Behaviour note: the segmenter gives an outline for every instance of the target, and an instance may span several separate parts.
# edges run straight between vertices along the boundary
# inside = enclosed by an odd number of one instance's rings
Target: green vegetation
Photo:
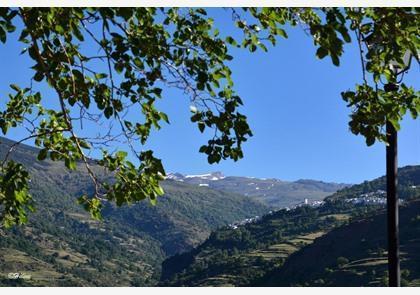
[[[235,92],[228,62],[234,58],[229,53],[230,47],[243,47],[254,53],[258,48],[267,51],[267,44],[275,45],[278,37],[287,38],[286,27],[303,25],[317,46],[316,56],[321,59],[329,56],[333,64],[338,66],[346,43],[352,43],[351,37],[354,33],[360,54],[363,82],[354,89],[343,92],[342,97],[351,109],[350,131],[365,136],[367,145],[372,145],[376,140],[387,141],[383,126],[388,122],[398,131],[402,117],[408,112],[416,119],[420,110],[419,92],[404,84],[391,93],[378,88],[378,82],[383,79],[388,83],[396,83],[398,73],[407,70],[403,58],[407,51],[418,56],[418,8],[247,8],[231,10],[235,24],[243,34],[240,40],[221,34],[203,8],[0,8],[0,42],[6,45],[12,34],[16,34],[23,47],[22,54],[27,54],[33,63],[31,81],[26,85],[10,84],[11,93],[4,109],[0,113],[0,129],[5,136],[12,128],[21,127],[25,119],[31,123],[22,141],[33,139],[39,149],[38,160],[63,161],[67,169],[76,170],[78,161],[82,162],[93,188],[88,194],[82,194],[78,200],[94,218],[101,218],[102,200],[112,201],[118,206],[147,199],[153,204],[164,192],[159,183],[165,174],[161,160],[154,157],[152,150],[140,151],[153,131],[169,121],[168,116],[157,109],[155,102],[159,100],[166,85],[176,86],[188,94],[193,102],[191,118],[201,132],[211,128],[215,131],[208,142],[200,147],[199,152],[206,154],[209,163],[215,163],[225,159],[237,160],[243,157],[242,145],[253,135],[245,116],[238,111],[243,101]],[[6,226],[27,221],[26,211],[32,209],[31,197],[28,193],[28,174],[23,165],[8,162],[6,157],[0,166],[0,182],[10,184],[0,186],[0,204],[6,205],[0,217]],[[91,167],[87,152],[104,147],[102,158],[96,164],[114,173],[113,181],[99,177]],[[131,152],[136,163],[129,162],[127,152],[121,149],[110,155],[107,145],[118,137],[124,138],[125,148]],[[36,83],[46,83],[56,96],[51,98],[59,105],[55,109],[45,103],[44,93],[37,91]],[[75,126],[79,121],[103,132],[93,139]],[[129,120],[129,112],[136,114],[136,120]],[[102,128],[105,123],[115,127]]]
[[[227,227],[222,228],[212,233],[207,241],[188,253],[173,256],[163,262],[162,285],[190,286],[205,285],[230,285],[241,286],[252,285],[253,281],[257,279],[272,269],[281,265],[290,254],[305,246],[321,235],[346,221],[342,218],[335,218],[332,209],[319,210],[306,205],[289,211],[281,210],[269,215],[264,216],[260,221],[235,228]],[[225,279],[219,281],[220,276]]]
[[[420,194],[420,186],[418,185],[420,177],[420,169],[416,166],[405,166],[404,168],[400,168],[398,171],[399,178],[398,179],[398,190],[399,196],[403,199],[408,199],[416,197]],[[328,199],[335,200],[354,198],[366,193],[373,192],[380,190],[386,190],[386,176],[381,177],[370,181],[364,181],[363,183],[344,188],[340,190],[328,197]]]
[[[166,174],[160,159],[155,158],[152,150],[142,150],[152,131],[170,122],[168,116],[156,108],[156,102],[161,98],[164,87],[168,85],[175,86],[186,92],[195,104],[191,117],[191,122],[196,122],[200,131],[210,127],[216,131],[208,143],[200,148],[200,152],[207,154],[210,163],[230,158],[236,161],[243,156],[242,145],[252,134],[244,115],[237,111],[243,100],[234,92],[231,71],[225,63],[231,60],[225,40],[221,37],[204,9],[151,8],[14,8],[2,7],[0,11],[0,41],[6,46],[14,33],[24,48],[21,54],[27,54],[33,64],[29,70],[34,72],[28,85],[10,85],[11,93],[4,109],[0,113],[0,129],[5,136],[12,128],[21,127],[26,119],[32,123],[21,141],[35,139],[35,145],[39,147],[38,160],[62,161],[68,170],[75,170],[78,162],[82,162],[93,188],[89,193],[80,195],[79,201],[94,218],[101,218],[102,200],[112,201],[119,206],[147,199],[153,204],[164,192],[159,183]],[[7,188],[1,187],[0,204],[13,205],[13,210],[4,210],[1,221],[8,225],[26,222],[26,209],[31,199],[27,189],[28,178],[21,177],[21,183]],[[104,149],[101,159],[96,164],[114,173],[113,181],[99,177],[87,157],[88,151]],[[0,167],[0,177],[8,181],[11,175],[21,176],[25,172],[24,166],[12,164],[5,165],[5,158]],[[44,94],[34,89],[39,82],[48,85],[54,93],[50,100],[57,102],[58,107],[45,103]],[[100,134],[92,138],[76,126],[79,122],[88,128],[96,128]],[[111,154],[108,146],[116,143],[119,150]],[[129,150],[135,161],[130,161],[125,150]],[[121,140],[125,148],[119,148]]]
[[[387,257],[387,252],[383,249],[387,249],[386,222],[386,214],[381,213],[370,217],[358,220],[333,230],[318,239],[313,243],[290,256],[283,266],[265,275],[256,285],[269,286],[388,286]],[[420,242],[419,238],[420,232],[419,214],[420,210],[420,200],[415,200],[400,209],[400,237],[402,286],[419,286],[420,270],[418,262],[420,261]],[[314,257],[316,257],[316,263],[311,263]]]
[[[386,227],[383,215],[384,205],[379,203],[367,206],[354,204],[348,201],[352,198],[382,189],[383,176],[370,182],[346,188],[327,198],[324,204],[318,207],[302,206],[289,211],[281,210],[264,216],[261,220],[236,227],[224,227],[212,233],[203,244],[189,252],[173,256],[163,262],[161,284],[175,286],[232,285],[236,286],[273,285],[278,286],[299,285],[330,285],[339,286],[347,284],[355,284],[368,285],[370,281],[355,279],[346,283],[342,280],[334,281],[324,274],[354,270],[352,263],[356,260],[364,258],[364,250],[352,248],[348,251],[340,252],[347,244],[354,246],[361,241],[370,247],[370,251],[381,251],[381,258],[369,263],[379,265],[387,262],[382,249],[386,248],[383,242],[386,240]],[[400,169],[401,181],[401,191],[410,192],[402,195],[406,203],[401,215],[408,213],[404,220],[410,219],[417,220],[412,212],[419,212],[418,204],[420,179],[417,175],[420,171],[420,166],[408,166]],[[366,233],[361,239],[353,239],[357,232],[346,232],[345,228],[350,228],[355,224],[362,224],[372,231],[371,235]],[[410,284],[420,277],[420,272],[413,270],[415,263],[407,263],[404,267],[410,271]],[[341,235],[332,237],[328,246],[324,244],[318,245],[322,239],[340,230],[344,231]],[[319,250],[306,255],[296,264],[293,259],[308,249],[315,248]],[[371,226],[370,219],[381,213],[381,222]],[[366,244],[366,240],[377,239],[380,235],[382,243]],[[412,228],[415,224],[411,222],[404,232],[417,231]],[[420,245],[409,242],[411,248],[418,250]],[[287,267],[294,269],[283,276],[283,270]],[[361,186],[368,187],[372,190],[361,191]],[[322,266],[322,275],[314,270]],[[300,277],[292,275],[293,270],[302,275]],[[336,254],[329,251],[337,246]],[[415,261],[416,257],[408,256],[410,261]],[[378,275],[384,275],[383,271],[376,270]],[[362,257],[354,259],[358,254]],[[311,277],[312,273],[319,274]],[[309,279],[303,279],[306,275]]]
[[[213,229],[232,222],[268,212],[269,208],[244,196],[221,192],[206,188],[169,181],[164,183],[166,194],[158,205],[138,204],[117,208],[111,203],[104,203],[103,215],[107,218],[102,222],[93,220],[88,213],[78,206],[75,196],[93,189],[86,173],[79,171],[70,172],[60,163],[49,161],[37,161],[36,157],[38,150],[21,144],[12,156],[15,161],[23,163],[29,169],[31,176],[30,189],[36,203],[45,204],[30,215],[28,225],[9,229],[0,229],[0,285],[18,284],[41,286],[107,286],[154,285],[159,280],[161,263],[166,256],[188,250],[204,241]],[[31,280],[9,280],[6,275],[10,272],[21,272],[32,275]],[[0,156],[3,156],[13,142],[1,137],[0,142]],[[91,169],[98,169],[93,164]]]
[[[319,207],[302,206],[291,210],[281,210],[265,215],[258,221],[240,226],[236,229],[224,225],[268,212],[269,208],[246,197],[168,180],[163,184],[167,195],[155,206],[139,204],[117,208],[111,203],[104,203],[103,214],[106,219],[102,222],[93,220],[75,201],[75,196],[93,189],[83,170],[70,172],[58,163],[50,161],[35,161],[38,149],[21,145],[12,156],[14,160],[24,163],[29,169],[31,176],[30,188],[36,202],[41,202],[46,205],[30,215],[28,225],[0,231],[0,285],[71,286],[103,286],[184,285],[239,286],[272,284],[277,285],[340,285],[344,284],[383,285],[386,281],[385,265],[386,261],[385,229],[384,220],[371,225],[371,218],[383,210],[383,205],[369,206],[359,206],[346,201],[361,195],[383,189],[384,177],[340,190],[327,198],[325,204]],[[408,203],[418,197],[420,166],[407,166],[399,170],[401,195],[407,202],[401,213],[403,265],[405,285],[417,285],[419,280],[418,270],[415,263],[419,246],[415,237],[420,216],[417,203]],[[308,269],[317,255],[310,251],[310,257],[299,262],[298,258],[311,249],[325,250],[325,245],[319,242],[325,239],[339,248],[349,247],[348,251],[328,251],[328,258],[317,258],[316,269]],[[287,270],[296,263],[303,272],[300,277],[288,276],[290,280],[284,282],[279,273]],[[31,275],[31,279],[10,280],[6,278],[8,272],[21,272]],[[0,139],[0,157],[4,154],[13,142],[6,139]],[[346,237],[355,237],[359,227],[370,231],[350,244]],[[92,165],[104,178],[108,175]],[[334,234],[342,229],[342,236]],[[372,242],[366,242],[372,234]]]
[[[228,45],[248,48],[252,53],[258,49],[267,50],[265,43],[275,45],[277,36],[286,37],[285,25],[305,24],[317,47],[316,56],[321,59],[330,55],[333,64],[338,66],[346,43],[351,43],[351,35],[355,33],[360,54],[363,82],[354,89],[343,92],[342,97],[351,109],[350,131],[365,136],[367,145],[372,145],[376,140],[387,141],[384,124],[396,132],[404,115],[408,112],[416,119],[420,110],[419,92],[403,83],[392,92],[379,89],[378,84],[383,78],[387,85],[396,84],[398,74],[407,70],[403,58],[407,51],[417,57],[419,48],[418,8],[246,8],[240,13],[233,9],[235,24],[245,35],[239,43],[231,37],[222,38],[204,9],[110,8],[49,8],[0,8],[0,42],[6,43],[14,33],[19,35],[18,40],[26,46],[23,51],[33,62],[33,75],[29,86],[9,85],[12,90],[4,110],[0,113],[0,128],[4,134],[28,121],[31,126],[22,141],[34,139],[39,160],[63,161],[68,175],[82,163],[82,182],[68,188],[66,182],[61,195],[53,193],[53,197],[61,201],[73,190],[77,193],[79,202],[95,219],[101,219],[102,208],[112,213],[114,207],[109,202],[120,206],[148,199],[153,205],[164,192],[159,182],[166,175],[161,161],[153,156],[153,150],[138,152],[138,148],[144,145],[153,129],[160,129],[163,122],[169,123],[168,115],[156,109],[155,102],[162,97],[163,84],[175,85],[189,93],[195,105],[191,107],[191,121],[196,123],[200,132],[210,128],[215,130],[214,137],[198,151],[207,155],[208,162],[213,163],[229,158],[235,161],[243,157],[242,145],[252,134],[246,117],[237,110],[242,104],[241,98],[234,92],[231,71],[226,63],[234,58],[228,54]],[[350,214],[352,219],[368,216],[375,208],[355,209],[343,199],[330,200],[320,210],[308,210],[297,216],[280,213],[282,231],[259,236],[250,225],[237,237],[229,233],[214,238],[217,247],[234,247],[242,251],[271,246],[282,238],[297,239],[301,245],[306,245],[299,235],[321,230],[328,230],[343,221],[325,215]],[[28,222],[27,211],[33,211],[33,200],[29,192],[30,174],[26,165],[14,162],[6,151],[0,166],[0,218],[5,227]],[[87,156],[88,151],[105,145],[115,137],[122,137],[137,161],[136,165],[129,161],[127,152],[120,150],[112,154],[104,151],[101,160],[91,161]],[[111,127],[101,129],[106,132],[91,140],[75,129],[75,121],[98,123],[97,117],[120,128],[114,135]],[[43,94],[32,88],[32,83],[48,83],[54,92],[59,111],[44,103]],[[42,197],[50,196],[49,187],[42,183],[37,189],[43,193],[34,196],[34,200],[49,205]],[[417,197],[417,188],[404,187],[400,194],[408,200]],[[127,121],[125,116],[129,111],[128,105],[137,107],[138,121]],[[39,210],[40,219],[54,211],[55,207]],[[93,56],[89,53],[87,39],[100,55]],[[183,244],[164,248],[169,252],[181,249]],[[72,254],[65,254],[62,260],[71,261]],[[59,212],[68,204],[64,200]],[[211,217],[202,219],[205,225]],[[251,23],[246,23],[245,18],[251,18]],[[31,185],[36,189],[36,179]]]

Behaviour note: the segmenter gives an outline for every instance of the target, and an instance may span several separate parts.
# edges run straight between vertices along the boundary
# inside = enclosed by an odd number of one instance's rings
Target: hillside
[[[385,206],[385,200],[382,190],[382,177],[363,184],[372,191],[361,190],[359,185],[347,188],[334,194],[323,202],[315,202],[299,206],[290,210],[279,210],[264,216],[260,219],[242,224],[237,224],[219,229],[211,234],[209,238],[203,244],[189,252],[171,257],[164,261],[161,280],[161,285],[178,286],[252,286],[256,284],[264,285],[262,279],[267,277],[272,272],[280,272],[284,263],[293,257],[292,253],[298,253],[312,243],[316,244],[319,239],[335,228],[339,228],[351,222],[359,221],[375,215],[384,210]],[[411,205],[410,201],[420,197],[420,179],[416,176],[420,170],[420,166],[409,166],[400,169],[400,193],[408,209]],[[313,256],[308,256],[300,262],[317,267],[319,258],[313,252]],[[340,237],[336,244],[344,243],[353,237],[353,232],[348,235]],[[332,283],[332,285],[340,285],[340,280]],[[418,211],[418,205],[413,207],[413,212]],[[279,285],[288,285],[279,280]],[[295,267],[304,268],[301,264]],[[314,281],[308,281],[311,286]],[[335,256],[334,263],[338,260]],[[323,250],[328,254],[329,250]],[[314,259],[318,262],[313,263]]]
[[[258,285],[267,286],[320,286],[387,286],[387,277],[386,273],[387,269],[386,238],[386,213],[353,222],[348,225],[338,228],[317,239],[310,245],[291,255],[282,267],[268,274],[258,282]],[[400,236],[402,284],[406,286],[420,286],[420,203],[419,199],[402,208],[400,212]],[[317,256],[317,263],[307,263],[312,258]]]
[[[350,185],[344,184],[330,183],[313,180],[306,180],[302,179],[294,182],[280,180],[272,178],[266,179],[251,177],[226,176],[219,172],[200,175],[184,175],[179,173],[169,174],[167,178],[180,182],[202,186],[206,186],[214,189],[241,194],[263,202],[268,205],[277,208],[290,207],[302,202],[306,198],[310,201],[316,201],[321,200],[325,197]]]
[[[11,281],[3,278],[9,272],[24,272],[32,275],[32,280],[21,282],[21,284],[42,285],[98,285],[103,286],[122,285],[154,285],[159,277],[161,263],[166,256],[188,250],[205,240],[213,229],[232,222],[268,212],[269,208],[261,203],[239,195],[171,181],[167,181],[163,184],[166,194],[161,198],[155,207],[145,202],[120,208],[106,203],[104,211],[105,222],[93,221],[88,215],[76,202],[76,197],[82,193],[91,191],[91,184],[83,169],[73,172],[67,171],[62,163],[48,161],[36,161],[37,149],[22,144],[13,154],[12,158],[28,167],[31,175],[31,191],[36,202],[37,212],[29,215],[28,225],[0,231],[0,272],[3,276],[0,284],[9,285]],[[0,157],[3,158],[12,141],[2,138],[0,142]]]
[[[398,191],[400,198],[407,199],[414,196],[419,192],[420,187],[420,166],[406,166],[398,169]],[[357,197],[363,194],[366,194],[371,192],[384,191],[386,190],[386,177],[382,176],[371,181],[364,181],[363,183],[344,188],[340,190],[328,197],[328,199],[334,200],[339,199],[348,199]]]
[[[161,285],[168,286],[246,286],[256,279],[262,276],[268,271],[282,264],[286,257],[325,232],[345,221],[349,217],[335,215],[331,212],[326,211],[321,214],[315,209],[304,206],[290,211],[282,210],[263,217],[260,221],[236,227],[225,227],[212,233],[208,240],[198,247],[191,251],[183,254],[173,256],[164,261],[162,269]]]

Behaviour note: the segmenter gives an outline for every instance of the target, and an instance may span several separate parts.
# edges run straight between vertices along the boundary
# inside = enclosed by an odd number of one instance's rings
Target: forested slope
[[[213,190],[209,188],[167,181],[163,184],[166,194],[160,198],[156,206],[152,206],[146,202],[119,208],[106,203],[103,213],[105,222],[94,221],[76,202],[76,198],[82,193],[92,191],[92,185],[83,169],[71,172],[64,168],[64,164],[47,160],[40,162],[36,160],[38,150],[21,144],[13,153],[11,158],[28,166],[31,176],[31,192],[36,203],[37,212],[29,214],[29,221],[27,225],[9,230],[1,230],[0,249],[0,272],[4,278],[8,272],[25,272],[33,275],[33,279],[21,283],[37,285],[153,285],[159,277],[161,262],[166,256],[188,250],[205,240],[213,229],[232,222],[257,215],[261,215],[269,210],[267,206],[240,195]],[[0,142],[0,158],[4,157],[8,149],[13,142],[3,138]],[[102,172],[102,177],[111,177],[107,173]],[[3,280],[3,284],[11,284],[10,280]]]

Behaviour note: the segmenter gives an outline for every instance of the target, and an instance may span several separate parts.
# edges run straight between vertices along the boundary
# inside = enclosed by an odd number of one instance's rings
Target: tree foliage
[[[191,100],[191,121],[196,123],[200,133],[212,128],[214,136],[198,151],[206,154],[209,163],[216,163],[223,159],[237,160],[243,157],[242,145],[252,134],[245,116],[238,111],[243,101],[234,90],[228,62],[233,58],[228,52],[229,46],[243,47],[253,52],[259,49],[266,50],[269,44],[275,45],[278,37],[287,38],[286,25],[303,27],[313,39],[318,58],[330,57],[334,65],[338,66],[346,43],[352,42],[351,34],[355,34],[361,55],[363,84],[356,86],[355,90],[341,93],[344,99],[352,109],[350,128],[353,133],[365,136],[369,146],[376,140],[385,140],[383,127],[387,119],[398,129],[401,118],[409,110],[415,119],[420,109],[419,95],[414,89],[402,84],[399,90],[391,95],[377,87],[381,78],[394,83],[397,75],[387,66],[393,59],[402,67],[402,58],[407,49],[416,56],[419,46],[418,33],[418,9],[410,8],[258,8],[228,9],[237,28],[243,32],[241,40],[220,34],[213,20],[203,8],[0,8],[0,41],[6,45],[10,34],[17,34],[24,47],[22,54],[28,55],[33,63],[33,75],[29,86],[13,85],[5,110],[0,113],[0,127],[4,135],[13,127],[26,127],[29,135],[21,141],[35,139],[36,146],[41,148],[38,160],[64,161],[67,168],[76,170],[78,162],[84,165],[95,188],[92,195],[79,197],[79,201],[95,218],[100,218],[101,201],[114,201],[119,205],[149,199],[153,204],[163,191],[159,184],[166,174],[161,161],[153,155],[153,151],[143,149],[153,129],[158,131],[164,123],[169,123],[168,115],[156,108],[156,103],[163,95],[163,89],[168,86],[180,88]],[[24,221],[23,208],[30,199],[25,185],[14,189],[26,195],[23,202],[12,202],[16,210],[6,209],[16,194],[8,194],[2,185],[0,201],[8,224]],[[94,162],[113,174],[116,180],[109,183],[96,175],[88,155],[90,151],[103,148],[103,158]],[[130,161],[127,153],[122,150],[111,152],[107,148],[111,142],[122,142],[131,152],[136,161]],[[46,83],[55,91],[55,99],[37,91],[33,84]],[[83,134],[83,124],[96,124],[100,134],[93,138]],[[1,168],[1,177],[5,177],[16,168],[6,157]],[[380,46],[365,46],[370,41]],[[54,109],[51,102],[58,106]]]
[[[155,103],[161,98],[163,85],[181,88],[190,96],[193,112],[191,120],[197,123],[201,133],[206,127],[215,129],[214,137],[199,150],[206,153],[210,164],[228,158],[236,160],[242,157],[242,144],[252,134],[244,116],[237,109],[242,103],[240,97],[234,93],[230,70],[225,63],[232,59],[223,40],[213,26],[213,22],[202,9],[114,8],[18,8],[1,8],[0,13],[0,40],[5,44],[10,33],[19,34],[19,41],[24,44],[23,54],[27,54],[34,63],[31,83],[47,83],[55,92],[58,108],[48,108],[54,98],[46,97],[32,87],[11,86],[12,90],[6,108],[0,115],[0,124],[3,134],[7,134],[12,127],[29,126],[29,135],[26,139],[34,138],[36,146],[41,148],[38,158],[64,161],[67,168],[76,169],[76,162],[83,162],[96,190],[92,196],[83,196],[78,200],[98,219],[102,200],[114,201],[119,205],[149,198],[153,204],[163,192],[158,181],[164,178],[165,172],[160,160],[154,157],[152,150],[142,150],[153,129],[160,129],[163,123],[169,123],[168,116],[156,108]],[[127,145],[137,160],[138,166],[127,159],[127,153],[121,150],[113,153],[104,152],[102,159],[94,163],[115,174],[116,182],[108,183],[98,178],[87,155],[88,151],[118,141]],[[88,138],[75,125],[86,121],[97,124],[104,132],[94,138]],[[10,220],[23,221],[14,211],[4,211]],[[3,166],[2,173],[11,173],[10,166]],[[8,199],[1,198],[2,204],[6,206]]]
[[[352,133],[364,135],[367,145],[371,145],[377,140],[386,142],[386,136],[384,128],[386,121],[390,121],[397,131],[400,127],[399,123],[408,111],[415,120],[420,112],[420,99],[419,92],[403,83],[393,91],[386,91],[382,89],[380,84],[399,83],[398,78],[409,69],[402,58],[408,53],[419,63],[420,49],[419,8],[305,8],[293,8],[289,9],[279,8],[249,8],[250,12],[259,22],[264,31],[256,24],[247,25],[245,32],[249,32],[249,37],[244,39],[243,45],[254,51],[258,43],[264,49],[262,40],[270,40],[274,46],[276,42],[275,35],[287,37],[286,33],[283,29],[285,21],[293,25],[301,24],[312,37],[317,50],[315,55],[321,59],[329,55],[333,64],[339,66],[341,57],[344,52],[344,44],[355,42],[359,47],[362,74],[362,84],[356,85],[354,90],[343,91],[341,95],[344,100],[352,110],[349,125]],[[255,37],[254,33],[267,31],[271,34],[259,38]],[[240,27],[244,25],[244,21],[239,21]],[[351,35],[355,37],[353,42]]]

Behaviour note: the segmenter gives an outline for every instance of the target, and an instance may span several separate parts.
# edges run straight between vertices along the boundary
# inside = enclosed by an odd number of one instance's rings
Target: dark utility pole
[[[387,218],[388,240],[388,260],[389,282],[389,287],[400,287],[400,268],[399,247],[398,210],[398,201],[397,186],[398,182],[397,175],[398,164],[397,163],[397,132],[391,122],[387,121],[386,124],[386,131],[388,144],[386,148],[386,168],[387,190]],[[388,92],[393,92],[398,90],[398,84],[390,83],[383,88]]]

